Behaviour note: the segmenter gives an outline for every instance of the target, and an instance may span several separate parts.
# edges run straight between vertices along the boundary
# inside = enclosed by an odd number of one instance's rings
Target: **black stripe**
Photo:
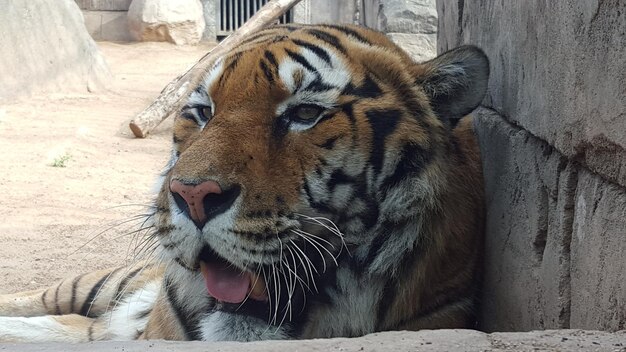
[[[117,288],[116,293],[114,296],[114,300],[118,300],[121,299],[121,296],[126,288],[126,286],[130,280],[136,276],[140,271],[141,270],[145,269],[146,267],[142,268],[138,268],[129,273],[123,280],[121,280]]]
[[[344,54],[346,53],[346,49],[341,43],[340,39],[334,35],[321,30],[315,29],[308,29],[304,32],[311,35],[319,40],[324,42],[330,45],[335,48],[339,51]]]
[[[264,54],[265,57],[273,67],[274,69],[278,69],[278,63],[276,58],[273,53],[267,50],[266,50]]]
[[[427,150],[413,141],[403,144],[400,154],[400,159],[392,175],[388,176],[383,182],[380,189],[386,194],[390,189],[397,186],[401,182],[409,177],[417,176],[432,159],[433,155],[432,151]]]
[[[330,57],[326,51],[318,46],[317,46],[313,44],[302,40],[296,39],[294,39],[293,42],[298,45],[308,49],[314,53],[324,61],[330,65],[331,61]]]
[[[169,277],[166,276],[164,279],[164,283],[169,304],[174,312],[177,319],[182,328],[184,335],[187,340],[200,340],[200,334],[191,326],[189,317],[185,314],[182,307],[179,303],[176,295],[175,288]]]
[[[80,310],[79,314],[88,317],[92,317],[90,310],[91,306],[94,302],[102,286],[106,283],[108,279],[116,273],[121,268],[117,268],[111,272],[100,279],[92,288],[89,293]]]
[[[256,34],[245,39],[240,45],[242,46],[246,44],[251,43],[258,39],[264,38],[262,39],[265,39],[263,40],[270,39],[280,33],[280,31],[275,28],[267,28],[260,31]]]
[[[269,82],[273,82],[274,80],[273,74],[272,72],[267,65],[264,60],[261,60],[260,63],[260,67],[266,77]]]
[[[314,198],[311,191],[309,183],[306,177],[304,177],[304,183],[303,187],[306,195],[308,199],[309,205],[313,208],[322,212],[328,213],[332,213],[333,211],[329,206],[320,202],[317,202]]]
[[[316,146],[329,150],[331,150],[333,149],[335,145],[337,140],[343,137],[343,135],[339,135],[341,136],[335,136],[327,139],[324,143],[320,144],[316,144]]]
[[[372,135],[373,143],[370,158],[370,162],[377,173],[381,171],[384,161],[385,151],[386,153],[385,143],[386,137],[394,132],[400,119],[401,113],[399,110],[385,110],[373,109],[365,112],[372,129]]]
[[[55,314],[57,315],[61,315],[61,309],[59,305],[58,298],[59,300],[59,292],[61,285],[62,287],[63,282],[62,282],[56,287],[55,292],[54,298],[55,306]]]
[[[351,36],[358,40],[367,44],[371,45],[372,43],[356,31],[346,27],[339,25],[325,24],[327,25],[323,25],[323,27],[330,28],[334,29],[343,33],[349,36]]]
[[[364,81],[359,87],[354,87],[353,83],[349,83],[344,90],[343,94],[356,96],[360,98],[376,98],[380,97],[383,93],[377,83],[367,74]]]
[[[232,56],[232,60],[231,61],[224,69],[220,78],[218,82],[218,87],[223,87],[223,83],[224,84],[235,69],[240,59],[243,55],[243,52],[238,52]],[[209,94],[205,92],[205,96]]]
[[[317,72],[317,70],[301,55],[295,52],[288,49],[284,49],[290,58],[299,63],[303,66],[308,70],[312,72]]]
[[[77,287],[79,282],[84,275],[84,274],[76,277],[72,282],[72,289],[70,305],[70,312],[74,312],[75,310],[75,305],[77,293]]]
[[[323,92],[336,88],[333,86],[331,86],[323,82],[320,76],[318,75],[315,79],[308,84],[303,90],[306,90],[312,92]]]
[[[329,192],[333,193],[337,185],[346,184],[352,184],[356,182],[356,179],[346,174],[341,169],[337,169],[332,172],[332,173],[327,183],[327,186],[329,190]]]
[[[147,317],[152,311],[152,309],[148,309],[143,311],[142,311],[138,313],[135,315],[135,319],[139,320]]]

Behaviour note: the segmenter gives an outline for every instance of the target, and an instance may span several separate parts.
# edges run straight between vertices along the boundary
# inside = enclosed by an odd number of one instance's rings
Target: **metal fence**
[[[230,34],[240,27],[250,18],[263,6],[271,0],[216,0],[217,26],[217,36],[226,36]],[[290,10],[279,19],[279,23],[288,23],[293,22],[293,10]]]

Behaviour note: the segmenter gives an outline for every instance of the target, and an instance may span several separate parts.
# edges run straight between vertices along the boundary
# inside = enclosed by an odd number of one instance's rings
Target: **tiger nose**
[[[170,191],[177,205],[195,224],[201,230],[207,221],[224,212],[231,206],[239,194],[239,187],[233,187],[225,192],[217,182],[210,180],[195,184],[184,183],[179,180],[175,179],[170,182]]]

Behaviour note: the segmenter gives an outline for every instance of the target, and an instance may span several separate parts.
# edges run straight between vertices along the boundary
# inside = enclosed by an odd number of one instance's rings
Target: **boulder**
[[[179,45],[193,45],[198,43],[202,38],[205,26],[202,3],[198,0],[179,0],[175,1],[167,0],[133,0],[128,11],[128,19],[129,29],[134,39],[141,41],[167,41]]]
[[[16,1],[3,1],[0,13],[0,37],[2,41],[0,48],[0,102],[19,97],[48,92],[61,93],[71,91],[91,91],[103,88],[111,76],[107,64],[86,29],[81,12],[73,0],[57,0],[52,2],[44,0]]]

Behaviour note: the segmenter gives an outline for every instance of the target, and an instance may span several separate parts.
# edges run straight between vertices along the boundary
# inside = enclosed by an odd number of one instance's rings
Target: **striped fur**
[[[485,93],[489,65],[482,51],[473,47],[461,47],[419,65],[381,33],[347,25],[284,25],[260,31],[220,59],[201,77],[176,119],[173,133],[174,147],[155,204],[153,236],[161,243],[157,264],[141,263],[134,267],[98,272],[70,279],[46,290],[0,297],[0,340],[81,341],[96,339],[130,339],[249,340],[354,336],[385,330],[472,327],[480,274],[483,218],[482,178],[479,154],[470,118],[461,118],[476,108]],[[248,299],[239,305],[220,302],[210,296],[199,268],[201,261],[222,260],[260,280],[267,300]],[[216,181],[226,194],[233,194],[228,207],[211,216],[205,226],[196,225],[169,187],[174,180],[183,184],[196,184],[208,180]]]

